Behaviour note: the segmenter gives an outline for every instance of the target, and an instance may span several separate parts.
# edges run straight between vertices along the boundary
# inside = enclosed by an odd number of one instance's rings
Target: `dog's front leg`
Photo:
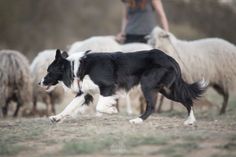
[[[100,91],[98,85],[97,85],[93,82],[89,76],[90,75],[85,75],[85,76],[81,84],[81,87],[82,91],[88,93],[92,95],[94,99],[94,104],[96,104],[96,111],[100,113],[104,113],[109,114],[117,113],[118,111],[116,107],[115,106],[116,102],[116,98],[115,96],[111,96],[105,97],[101,95],[100,96]]]
[[[71,117],[75,117],[80,113],[84,112],[84,109],[87,107],[84,105],[90,105],[88,104],[84,104],[87,102],[86,99],[86,95],[90,94],[92,98],[91,102],[92,101],[95,104],[97,104],[100,94],[100,92],[98,86],[92,81],[88,75],[86,75],[81,83],[81,88],[82,94],[74,98],[71,102],[60,114],[53,116],[49,117],[50,121],[54,123],[55,122],[59,122],[67,118]]]
[[[81,94],[83,95],[78,96],[73,99],[69,105],[67,105],[65,109],[60,113],[54,116],[50,116],[49,118],[51,122],[55,123],[56,122],[60,122],[66,119],[67,118],[76,116],[74,115],[78,113],[74,112],[77,110],[78,112],[78,108],[82,107],[83,103],[84,105],[85,99],[85,94]]]

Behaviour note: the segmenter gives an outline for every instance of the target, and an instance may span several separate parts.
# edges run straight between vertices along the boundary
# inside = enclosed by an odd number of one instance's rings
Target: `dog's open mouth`
[[[49,86],[45,86],[45,90],[49,90],[51,86],[52,85],[47,85]]]
[[[52,89],[52,85],[41,85],[42,88],[46,91],[50,91]]]

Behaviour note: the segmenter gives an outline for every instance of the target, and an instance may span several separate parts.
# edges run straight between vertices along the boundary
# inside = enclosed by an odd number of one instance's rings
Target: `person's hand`
[[[123,33],[121,32],[117,34],[115,38],[116,41],[120,43],[124,43],[125,37]]]

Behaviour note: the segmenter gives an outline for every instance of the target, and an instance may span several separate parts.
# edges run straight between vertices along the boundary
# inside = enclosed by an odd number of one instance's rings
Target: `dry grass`
[[[222,116],[218,115],[217,108],[213,108],[212,111],[197,111],[196,116],[198,121],[196,125],[187,127],[183,125],[186,112],[182,111],[165,112],[159,115],[155,114],[149,118],[146,122],[141,125],[132,125],[128,123],[128,120],[135,117],[124,114],[112,115],[106,115],[102,117],[97,117],[93,115],[83,116],[73,120],[68,120],[62,123],[54,125],[50,124],[47,118],[15,119],[8,119],[0,120],[0,156],[28,156],[32,157],[53,156],[106,156],[149,156],[172,157],[180,157],[184,156],[193,157],[197,157],[201,156],[208,157],[230,157],[236,155],[236,113],[236,100],[231,99],[227,114]]]

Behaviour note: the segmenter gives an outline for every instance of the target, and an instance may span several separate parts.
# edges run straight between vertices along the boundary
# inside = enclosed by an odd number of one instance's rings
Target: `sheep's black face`
[[[65,79],[65,74],[67,73],[67,69],[68,67],[70,71],[70,65],[69,61],[67,61],[61,53],[60,50],[57,50],[55,59],[49,66],[47,70],[48,73],[47,74],[42,80],[40,84],[40,85],[46,89],[46,90],[51,91],[52,87],[58,84],[59,81],[63,81],[64,77]],[[68,66],[69,64],[69,67]]]

